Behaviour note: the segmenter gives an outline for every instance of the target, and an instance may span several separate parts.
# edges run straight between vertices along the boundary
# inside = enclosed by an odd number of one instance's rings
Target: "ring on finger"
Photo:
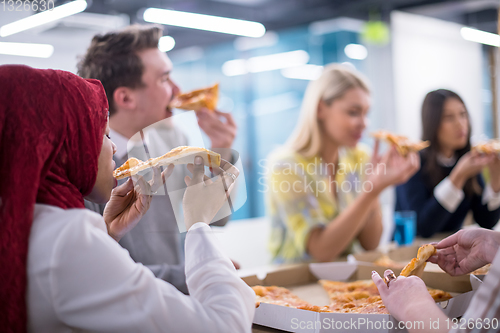
[[[384,276],[384,282],[386,283],[387,287],[389,287],[389,283],[392,281],[397,279],[397,278],[393,272],[389,273],[385,278]]]

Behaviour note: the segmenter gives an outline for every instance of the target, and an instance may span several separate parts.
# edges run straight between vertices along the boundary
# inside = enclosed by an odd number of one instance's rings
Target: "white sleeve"
[[[489,183],[488,183],[485,188],[483,192],[482,199],[482,203],[483,205],[487,204],[488,210],[491,211],[495,210],[500,207],[500,192],[496,193],[494,191]]]
[[[455,186],[449,178],[450,177],[445,177],[434,189],[434,196],[439,203],[450,213],[454,213],[460,204],[463,200],[465,195],[463,190],[456,188]]]
[[[165,281],[155,278],[152,272],[140,264],[136,264],[124,249],[103,231],[83,221],[75,226],[66,227],[57,238],[52,256],[52,268],[50,272],[50,293],[55,311],[60,320],[69,326],[86,330],[107,332],[250,332],[255,308],[255,294],[237,275],[231,263],[214,245],[214,240],[209,227],[196,225],[187,235],[186,252],[187,279],[191,296],[186,296]]]
[[[449,332],[452,333],[473,333],[498,332],[498,318],[500,318],[500,251],[498,251],[493,261],[490,269],[483,282],[475,293],[465,313],[462,317],[465,323],[471,322],[475,325],[465,325],[466,327],[455,325],[456,327]],[[496,318],[496,325],[491,326],[495,323]],[[489,323],[488,327],[484,326]]]

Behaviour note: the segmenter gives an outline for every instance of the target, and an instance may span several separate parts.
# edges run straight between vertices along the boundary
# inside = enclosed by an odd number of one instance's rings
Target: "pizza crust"
[[[427,141],[422,141],[414,142],[410,141],[407,137],[399,135],[393,134],[387,131],[380,130],[376,132],[370,133],[374,138],[383,140],[396,147],[399,154],[405,157],[411,152],[417,152],[429,146],[431,142]]]
[[[216,109],[219,93],[219,85],[218,83],[210,87],[196,90],[176,96],[170,104],[171,107],[179,109],[188,110],[200,111],[202,108],[206,108],[212,111]]]
[[[421,277],[422,274],[426,265],[426,261],[433,255],[436,253],[436,247],[430,244],[427,244],[420,247],[417,254],[417,258],[413,258],[403,269],[400,274],[407,277],[411,275],[415,275]]]
[[[125,162],[122,166],[114,170],[113,175],[117,180],[129,177],[149,168],[159,166],[166,166],[171,164],[175,165],[193,163],[196,156],[202,157],[205,165],[211,167],[209,168],[219,167],[221,162],[221,156],[217,153],[203,148],[186,146],[180,146],[159,157],[153,158],[146,161],[142,161],[132,157]]]

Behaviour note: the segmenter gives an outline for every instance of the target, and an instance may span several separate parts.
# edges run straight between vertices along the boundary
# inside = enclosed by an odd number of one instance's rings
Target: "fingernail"
[[[199,156],[195,157],[195,164],[197,165],[201,165],[203,162],[203,158]]]
[[[377,272],[373,270],[372,272],[372,276],[373,275]]]

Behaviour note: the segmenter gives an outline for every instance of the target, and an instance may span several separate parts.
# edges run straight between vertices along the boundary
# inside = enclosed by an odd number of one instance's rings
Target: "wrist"
[[[367,181],[372,184],[372,188],[371,191],[369,191],[363,192],[373,196],[378,197],[383,190],[390,185],[386,184],[385,184],[381,181],[375,177]],[[364,185],[364,188],[369,189],[369,187],[365,187]]]
[[[497,253],[500,248],[500,232],[499,232],[491,230],[488,231],[494,235],[491,237],[492,243],[491,241],[491,246],[493,249],[493,251],[486,251],[485,255],[486,253],[485,259],[488,263],[492,263]]]
[[[385,187],[383,187],[379,185],[374,182],[372,182],[372,185],[370,189],[370,186],[366,185],[363,186],[364,190],[362,193],[363,196],[369,200],[373,201],[377,201],[376,200]]]
[[[448,177],[452,183],[456,188],[462,190],[465,184],[466,178],[464,177],[454,170],[453,170]]]
[[[491,182],[490,180],[490,185],[493,191],[493,192],[497,193],[500,192],[500,179],[497,179],[492,177]]]
[[[186,225],[186,230],[188,230],[195,224],[199,222],[206,223],[204,224],[209,224],[210,222],[211,221],[207,222],[207,218],[205,217],[199,216],[195,216],[185,215],[184,219],[185,227]]]

